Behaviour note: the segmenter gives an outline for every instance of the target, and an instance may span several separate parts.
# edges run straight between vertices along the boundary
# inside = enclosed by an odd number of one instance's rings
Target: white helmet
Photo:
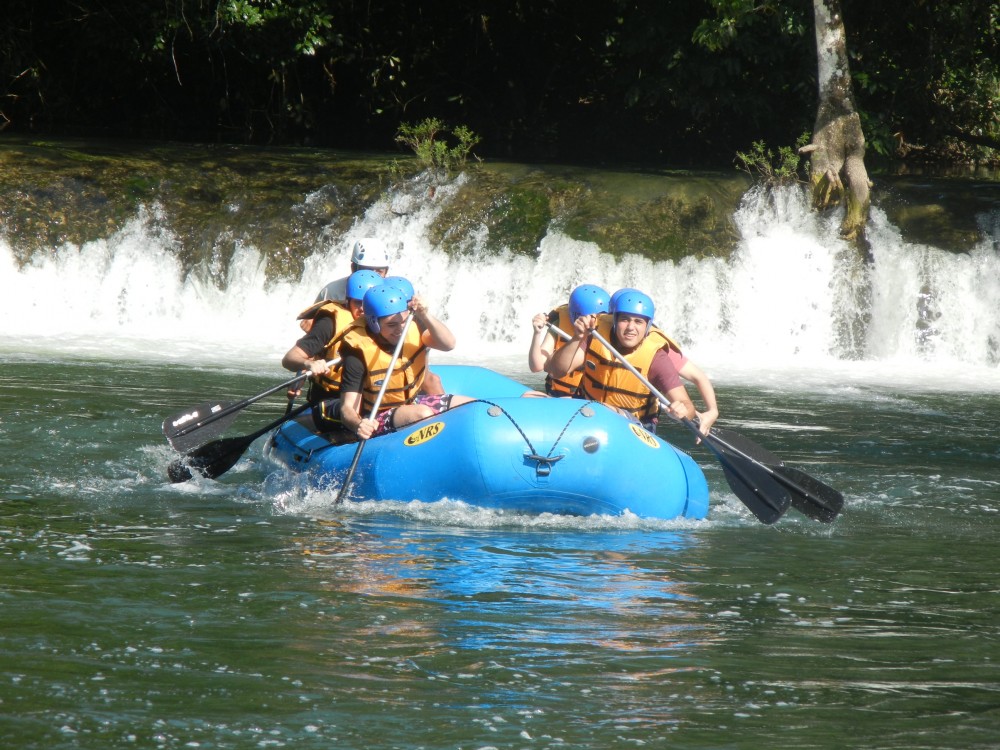
[[[355,242],[351,261],[362,268],[389,268],[389,257],[386,245],[379,239],[367,237]]]

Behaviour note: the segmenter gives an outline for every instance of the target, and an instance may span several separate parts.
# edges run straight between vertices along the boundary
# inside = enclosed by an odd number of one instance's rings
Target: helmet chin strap
[[[374,320],[368,321],[368,327],[373,333],[381,338],[384,342],[390,346],[394,346],[395,344],[389,341],[382,332],[382,327],[377,317]],[[412,311],[404,310],[405,315],[402,320],[404,326],[403,330],[404,334],[408,326],[408,322],[412,317]]]

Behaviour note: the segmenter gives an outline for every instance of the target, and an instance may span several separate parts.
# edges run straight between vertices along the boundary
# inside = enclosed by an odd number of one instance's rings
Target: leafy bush
[[[797,139],[795,147],[781,146],[776,153],[763,141],[757,141],[753,143],[749,152],[736,152],[736,168],[748,173],[757,180],[772,185],[779,185],[805,181],[799,173],[800,158],[799,149],[811,140],[810,134],[804,133]]]
[[[418,159],[426,168],[444,172],[449,174],[461,170],[465,166],[473,148],[480,142],[480,138],[466,126],[448,128],[438,118],[428,118],[416,124],[403,123],[398,128],[395,141],[411,148]],[[444,138],[449,133],[455,145],[449,145],[449,141]]]

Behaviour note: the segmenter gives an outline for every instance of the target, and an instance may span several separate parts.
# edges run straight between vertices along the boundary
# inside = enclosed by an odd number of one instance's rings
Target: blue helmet
[[[607,312],[609,308],[609,296],[607,292],[598,286],[590,284],[583,284],[575,288],[570,295],[568,306],[570,321],[582,316]]]
[[[403,293],[408,302],[414,295],[414,288],[411,282],[403,276],[390,276],[383,279],[384,283],[394,287]]]
[[[408,301],[403,293],[396,287],[383,283],[370,289],[364,294],[363,303],[366,322],[368,329],[375,334],[380,333],[379,318],[406,311]]]
[[[616,306],[619,299],[626,293],[639,292],[639,290],[632,288],[621,288],[612,294],[609,305],[609,312],[613,313],[616,312]]]
[[[348,278],[346,284],[346,299],[362,301],[368,289],[383,283],[382,277],[376,272],[371,270],[363,269],[351,274]]]
[[[615,314],[620,313],[639,316],[652,320],[655,310],[653,302],[651,298],[643,292],[629,289],[631,290],[624,290],[616,302],[614,310]]]

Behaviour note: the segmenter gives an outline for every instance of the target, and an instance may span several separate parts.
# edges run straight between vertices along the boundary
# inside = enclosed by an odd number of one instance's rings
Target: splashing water
[[[715,377],[762,382],[820,382],[856,379],[882,382],[901,379],[914,386],[1000,391],[1000,256],[996,250],[997,216],[984,216],[982,241],[969,254],[906,243],[880,210],[873,209],[869,233],[874,263],[868,266],[837,236],[837,219],[814,214],[800,189],[748,193],[734,218],[741,240],[733,257],[656,262],[636,254],[616,259],[592,243],[577,241],[552,228],[540,242],[535,257],[481,251],[483,237],[465,237],[468,253],[447,255],[429,240],[431,224],[461,183],[439,188],[434,201],[422,200],[417,192],[385,194],[340,238],[321,235],[299,281],[267,280],[263,255],[253,246],[236,246],[223,287],[211,281],[210,269],[196,268],[185,274],[177,255],[178,240],[163,229],[156,207],[141,210],[119,233],[81,246],[63,245],[19,268],[10,245],[0,237],[1,349],[16,352],[60,352],[74,356],[124,356],[140,360],[219,364],[221,359],[243,368],[272,369],[300,334],[294,318],[323,284],[348,272],[351,245],[361,236],[381,237],[390,247],[393,274],[405,275],[459,338],[456,352],[434,355],[450,361],[501,364],[509,371],[523,370],[532,316],[564,301],[577,283],[598,283],[610,291],[629,285],[649,291],[657,307],[657,322],[684,344],[687,353]]]

